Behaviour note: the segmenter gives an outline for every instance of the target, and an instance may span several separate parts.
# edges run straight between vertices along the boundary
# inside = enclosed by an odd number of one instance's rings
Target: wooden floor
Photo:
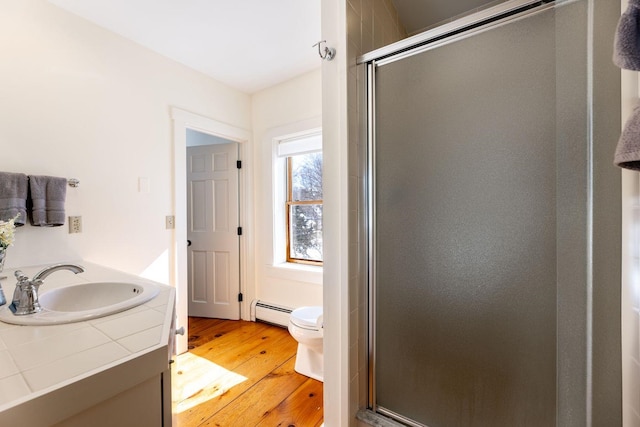
[[[297,342],[291,337],[286,329],[261,323],[199,318],[189,318],[189,351],[176,357],[176,361],[172,368],[172,389],[173,409],[177,416],[177,427],[217,426],[224,427],[276,427],[312,427],[321,426],[323,422],[323,383],[296,373],[294,367]]]

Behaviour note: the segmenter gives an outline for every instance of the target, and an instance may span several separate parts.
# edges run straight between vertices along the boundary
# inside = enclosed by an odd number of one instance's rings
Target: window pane
[[[292,205],[290,212],[291,216],[290,223],[290,258],[307,260],[312,261],[322,261],[322,204],[307,204],[305,205]]]
[[[305,201],[322,200],[322,153],[311,153],[291,157],[292,179],[292,201]]]

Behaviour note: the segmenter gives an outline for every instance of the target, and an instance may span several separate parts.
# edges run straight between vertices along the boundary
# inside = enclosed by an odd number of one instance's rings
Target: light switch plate
[[[148,194],[150,193],[150,179],[146,177],[139,177],[138,180],[138,189],[139,193]]]

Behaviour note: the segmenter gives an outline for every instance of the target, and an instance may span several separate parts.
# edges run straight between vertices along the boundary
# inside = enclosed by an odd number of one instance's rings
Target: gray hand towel
[[[620,17],[615,35],[613,61],[618,67],[631,70],[640,71],[640,0],[629,0],[629,4],[627,9]]]
[[[31,225],[36,226],[62,226],[65,222],[65,206],[67,179],[47,176],[32,176],[29,176],[29,186],[31,194],[32,207],[31,212]]]
[[[27,216],[26,204],[28,192],[28,180],[26,174],[18,173],[0,172],[0,220],[6,221],[19,215],[14,224],[17,226],[24,226]]]
[[[626,122],[620,138],[618,142],[614,158],[614,164],[620,167],[633,170],[640,170],[640,102],[634,108],[632,113]]]

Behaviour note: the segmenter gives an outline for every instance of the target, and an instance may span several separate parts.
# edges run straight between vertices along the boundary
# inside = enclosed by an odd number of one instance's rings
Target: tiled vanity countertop
[[[143,380],[167,369],[173,338],[172,323],[175,294],[174,288],[152,282],[160,287],[160,293],[147,303],[113,315],[76,323],[42,326],[21,326],[0,322],[0,426],[15,419],[31,420],[29,425],[52,424],[110,397]],[[86,271],[77,275],[65,270],[49,275],[40,289],[41,295],[50,289],[67,285],[91,282],[118,281],[143,284],[151,281],[91,263],[79,261]],[[15,287],[14,269],[5,269],[1,274],[8,277],[0,282],[9,304]],[[46,265],[20,268],[28,277],[32,277]],[[0,310],[8,309],[6,304]]]

